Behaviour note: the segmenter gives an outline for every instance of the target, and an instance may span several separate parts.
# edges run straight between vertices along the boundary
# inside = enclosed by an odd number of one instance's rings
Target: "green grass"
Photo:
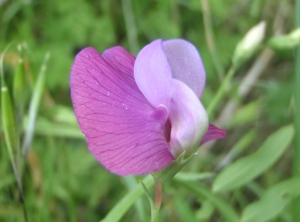
[[[22,144],[26,137],[29,154],[25,162],[19,160],[25,204],[20,201],[20,195],[5,137],[5,121],[2,116],[3,112],[9,106],[1,104],[0,138],[0,221],[25,221],[23,209],[27,209],[28,221],[100,221],[116,206],[124,210],[128,196],[140,196],[132,188],[141,177],[127,179],[111,174],[102,167],[89,152],[84,138],[79,129],[74,115],[69,92],[69,73],[75,55],[82,48],[90,45],[101,51],[115,45],[121,45],[135,55],[143,46],[156,39],[184,38],[193,43],[201,54],[207,73],[206,87],[202,100],[205,107],[210,107],[210,121],[227,130],[227,138],[202,147],[197,155],[182,170],[197,175],[204,172],[213,173],[212,176],[191,178],[188,173],[163,185],[163,199],[160,215],[161,221],[185,221],[184,217],[191,220],[222,221],[240,219],[245,208],[256,201],[275,185],[291,178],[293,174],[293,160],[296,167],[300,157],[293,159],[293,148],[298,152],[299,145],[290,144],[275,162],[247,184],[222,193],[213,193],[212,186],[221,169],[256,152],[272,133],[293,122],[295,110],[299,110],[299,87],[296,96],[292,87],[295,82],[295,74],[299,86],[299,62],[294,61],[295,49],[277,50],[272,51],[268,46],[268,40],[279,33],[285,34],[291,32],[294,28],[295,9],[293,0],[274,1],[268,0],[241,1],[237,0],[212,0],[208,1],[192,0],[141,1],[137,0],[65,1],[19,1],[0,2],[0,56],[10,43],[14,42],[4,56],[3,75],[15,109],[16,122],[20,135],[14,135],[15,141],[20,140]],[[232,64],[232,57],[236,46],[250,28],[263,20],[267,21],[267,29],[264,41],[253,55],[227,79],[220,93],[217,93]],[[151,209],[145,194],[138,202],[130,200],[120,221],[142,221],[149,218]],[[292,204],[288,201],[286,206],[273,221],[295,221]],[[18,65],[18,58],[23,58],[24,68],[25,89],[15,83],[16,72],[20,72]],[[299,117],[294,133],[299,134]],[[251,85],[247,92],[243,89],[250,81]],[[41,81],[41,68],[44,64],[45,70]],[[47,52],[51,55],[48,61],[44,62]],[[31,135],[26,136],[30,130],[34,130]],[[18,50],[18,45],[22,45],[22,51]],[[299,59],[299,45],[296,59]],[[34,106],[30,103],[35,98]]]

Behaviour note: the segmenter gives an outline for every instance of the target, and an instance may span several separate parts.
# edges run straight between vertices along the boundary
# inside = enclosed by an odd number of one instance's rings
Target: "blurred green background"
[[[5,55],[4,64],[4,75],[9,89],[13,84],[13,78],[19,57],[24,59],[26,89],[20,97],[25,104],[23,117],[19,123],[22,139],[28,123],[29,106],[45,55],[49,52],[50,57],[46,64],[45,83],[37,111],[36,126],[30,152],[22,176],[24,195],[29,221],[100,221],[109,211],[131,188],[130,181],[136,183],[135,179],[123,178],[109,173],[95,160],[88,150],[73,113],[70,97],[69,80],[70,67],[77,52],[87,46],[92,46],[100,51],[119,44],[135,55],[145,45],[155,39],[183,38],[193,43],[199,51],[204,62],[207,76],[207,82],[202,102],[207,106],[220,86],[225,75],[231,64],[231,59],[236,46],[250,28],[264,20],[267,24],[264,42],[251,58],[238,69],[224,97],[212,114],[210,121],[227,130],[227,138],[203,147],[198,154],[183,170],[189,172],[217,172],[238,157],[253,153],[265,140],[270,134],[280,127],[293,121],[293,78],[295,54],[293,50],[272,51],[267,45],[268,39],[274,36],[285,34],[294,29],[294,0],[150,0],[146,1],[134,0],[64,0],[0,0],[0,55],[10,42],[14,42]],[[161,221],[224,221],[216,209],[203,199],[194,196],[172,181],[165,184]],[[292,149],[288,149],[276,164],[249,185],[223,194],[224,198],[239,212],[249,203],[258,199],[259,193],[271,185],[290,177],[292,172]],[[0,221],[24,221],[23,210],[8,153],[5,147],[3,130],[1,126],[0,139]],[[141,221],[142,215],[136,207],[128,211],[121,221]],[[241,86],[248,83],[244,76],[253,76],[254,80],[248,92],[241,94]],[[291,221],[291,213],[289,208],[275,221]],[[146,215],[150,215],[146,196],[140,200],[146,211]],[[207,186],[211,186],[211,178],[203,181]],[[233,146],[238,150],[228,156]],[[18,45],[22,47],[22,51],[17,50]]]

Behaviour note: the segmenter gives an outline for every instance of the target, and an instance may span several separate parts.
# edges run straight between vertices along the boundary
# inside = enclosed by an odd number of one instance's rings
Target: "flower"
[[[83,49],[76,57],[72,67],[70,80],[72,100],[76,117],[81,130],[85,135],[90,151],[104,167],[115,174],[124,175],[135,174],[139,175],[159,171],[175,160],[183,153],[187,157],[197,151],[200,145],[215,139],[223,138],[226,132],[208,123],[206,111],[199,100],[205,85],[205,73],[200,56],[195,47],[190,43],[181,39],[176,39],[167,41],[157,40],[152,42],[141,50],[136,59],[122,47],[118,46],[108,49],[101,54],[91,47]]]

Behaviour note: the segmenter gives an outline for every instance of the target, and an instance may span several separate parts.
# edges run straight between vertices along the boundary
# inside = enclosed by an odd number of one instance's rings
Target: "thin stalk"
[[[129,191],[129,193],[124,196],[110,211],[106,216],[105,218],[100,221],[103,222],[116,222],[120,221],[122,217],[130,208],[136,201],[138,199],[151,187],[152,187],[154,183],[151,175],[149,175],[144,178],[142,182],[142,186],[138,183],[133,189]]]
[[[159,220],[159,212],[161,204],[162,198],[162,183],[159,182],[155,180],[155,189],[156,193],[155,200],[153,207],[151,209],[151,222],[158,222]]]
[[[139,217],[139,221],[149,221],[149,217],[146,213],[142,199],[138,199],[135,203],[135,208]],[[127,176],[123,178],[126,186],[129,191],[132,191],[137,184],[136,180],[134,176]]]
[[[213,98],[211,102],[209,104],[207,110],[207,114],[208,112],[209,117],[212,117],[217,106],[221,100],[224,96],[226,92],[228,89],[230,83],[236,71],[236,68],[232,65],[218,90],[216,94]]]
[[[213,63],[218,75],[219,79],[222,79],[224,74],[224,69],[219,59],[216,51],[214,38],[212,26],[212,22],[211,17],[209,4],[208,0],[200,0],[202,8],[203,17],[204,23],[204,31],[207,45],[212,58]]]
[[[300,46],[298,46],[296,50],[295,67],[295,84],[296,82],[295,89],[295,129],[296,135],[300,135],[300,114],[299,116],[300,110]],[[294,177],[300,176],[300,138],[299,136],[295,136],[295,142],[293,160],[293,173]],[[300,197],[293,202],[293,221],[296,222],[300,221]],[[300,27],[300,0],[296,0],[296,7],[295,11],[296,17],[296,28]]]
[[[19,127],[17,123],[16,118],[15,112],[9,91],[9,90],[5,82],[4,75],[3,63],[6,52],[14,43],[10,43],[5,49],[3,53],[0,57],[0,75],[1,85],[0,83],[1,91],[1,115],[3,127],[7,150],[9,155],[15,177],[20,197],[20,202],[22,206],[23,210],[24,218],[25,222],[28,222],[28,218],[26,206],[24,197],[22,181],[21,174],[21,167],[23,164],[22,159],[19,154],[20,145],[19,140]]]
[[[136,27],[134,20],[132,9],[131,0],[122,0],[122,7],[125,20],[127,35],[127,36],[129,43],[130,50],[133,54],[137,54],[139,49],[138,42]]]

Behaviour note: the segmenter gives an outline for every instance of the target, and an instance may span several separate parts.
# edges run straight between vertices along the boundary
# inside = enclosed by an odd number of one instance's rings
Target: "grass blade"
[[[295,101],[295,129],[296,133],[295,142],[293,160],[293,176],[296,177],[300,177],[300,136],[299,138],[300,132],[300,114],[299,116],[300,110],[300,46],[298,46],[296,50],[295,67]],[[293,206],[293,221],[300,221],[300,198],[299,198],[294,201]],[[300,27],[300,0],[296,0],[295,14],[296,18],[296,28]]]
[[[286,180],[269,188],[263,195],[259,201],[250,204],[243,210],[241,222],[253,222],[251,221],[260,222],[269,221],[274,218],[280,214],[287,204],[289,204],[292,199],[300,195],[300,177],[290,179]]]
[[[25,103],[26,101],[26,84],[25,75],[24,62],[22,58],[20,57],[17,65],[16,68],[13,79],[13,96],[15,108],[16,108],[17,116],[18,123],[21,123],[23,115]]]
[[[10,46],[10,44],[5,50],[0,60],[0,64],[1,86],[1,110],[3,126],[4,133],[6,145],[10,159],[20,195],[20,200],[22,204],[23,208],[24,216],[26,222],[28,221],[27,212],[24,198],[22,182],[21,177],[21,168],[23,164],[21,156],[20,147],[19,127],[17,122],[15,110],[13,105],[9,91],[4,79],[3,62],[5,53]]]
[[[135,208],[139,217],[139,220],[142,221],[147,221],[150,219],[147,216],[144,206],[143,201],[140,199],[138,199],[135,203]],[[138,185],[134,176],[127,176],[123,178],[125,179],[124,180],[125,184],[129,191],[132,191],[135,186]]]
[[[205,197],[205,198],[210,200],[211,202],[219,211],[226,220],[227,221],[233,222],[237,222],[239,221],[239,217],[238,215],[232,207],[225,201],[212,192],[207,188],[203,185],[199,183],[191,182],[190,181],[186,182],[178,180],[173,180],[175,181],[179,184],[184,187],[197,196],[201,198]]]
[[[45,56],[45,58],[40,70],[37,81],[35,85],[32,98],[30,103],[29,112],[29,123],[27,127],[22,146],[23,156],[27,157],[29,152],[34,132],[36,119],[38,110],[44,87],[46,75],[46,65],[50,56],[48,52]]]
[[[136,201],[144,192],[144,190],[141,185],[142,184],[138,184],[122,199],[121,199],[119,203],[114,206],[114,207],[106,216],[101,222],[119,222],[122,217]],[[152,176],[148,175],[143,181],[144,184],[148,189],[154,185],[154,181]]]
[[[245,184],[261,174],[276,162],[290,144],[293,138],[294,132],[293,126],[289,125],[281,128],[270,136],[267,139],[257,151],[253,154],[247,156],[238,160],[227,167],[217,176],[213,184],[213,192],[221,192],[225,191],[232,190]]]

